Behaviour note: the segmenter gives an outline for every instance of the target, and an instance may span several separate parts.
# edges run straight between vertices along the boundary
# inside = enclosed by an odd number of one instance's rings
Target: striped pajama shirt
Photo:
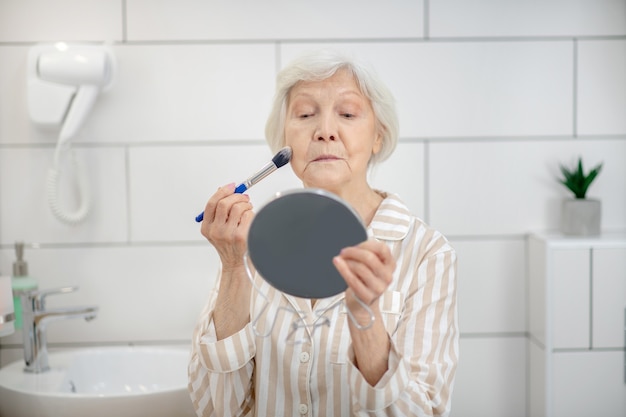
[[[192,352],[189,364],[189,391],[198,416],[446,416],[450,413],[451,397],[458,357],[458,327],[456,293],[456,252],[442,235],[412,215],[397,195],[382,193],[385,197],[367,230],[368,235],[388,244],[397,262],[392,283],[379,299],[383,320],[391,342],[387,371],[375,386],[370,386],[356,367],[342,294],[317,301],[313,310],[310,300],[295,297],[277,291],[257,275],[254,282],[263,295],[252,290],[250,317],[254,320],[237,333],[217,342],[212,318],[212,310],[217,297],[218,282],[211,293],[194,332]]]

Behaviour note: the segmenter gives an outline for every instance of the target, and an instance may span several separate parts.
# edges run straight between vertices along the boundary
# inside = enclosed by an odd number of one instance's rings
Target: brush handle
[[[235,190],[234,193],[238,193],[241,194],[245,192],[248,188],[248,186],[244,183],[242,183],[238,185]],[[199,223],[203,221],[204,213],[205,212],[201,212],[197,217],[196,215],[195,221]]]
[[[273,157],[271,162],[269,162],[254,174],[236,187],[234,193],[243,193],[248,189],[260,181],[279,168],[288,163],[291,157],[291,148],[287,147],[282,149]],[[194,218],[199,223],[203,221],[204,211]]]

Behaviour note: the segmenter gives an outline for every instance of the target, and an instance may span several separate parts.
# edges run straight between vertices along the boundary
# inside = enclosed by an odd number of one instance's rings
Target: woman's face
[[[367,169],[369,158],[380,150],[382,140],[377,128],[376,119],[370,101],[360,91],[352,75],[347,70],[339,70],[331,77],[322,81],[300,82],[292,88],[288,98],[285,126],[285,135],[286,145],[291,147],[293,152],[291,163],[293,171],[303,182],[305,187],[325,188],[340,195],[351,188],[356,191],[367,185]]]

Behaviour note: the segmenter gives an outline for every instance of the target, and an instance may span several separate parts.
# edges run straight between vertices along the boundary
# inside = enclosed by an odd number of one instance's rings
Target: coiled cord
[[[89,186],[84,168],[79,162],[69,144],[63,146],[60,140],[55,150],[54,163],[53,167],[49,169],[46,182],[48,203],[51,210],[55,217],[62,222],[69,225],[77,225],[85,220],[91,209],[90,192]],[[78,194],[79,206],[75,211],[71,212],[59,204],[58,188],[60,181],[62,171],[59,167],[62,151],[69,152],[75,169],[76,177],[76,187]]]

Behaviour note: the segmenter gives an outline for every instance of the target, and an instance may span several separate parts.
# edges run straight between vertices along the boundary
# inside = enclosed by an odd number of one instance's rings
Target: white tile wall
[[[169,341],[189,341],[193,328],[216,275],[217,256],[214,250],[206,245],[179,245],[175,246],[121,246],[90,248],[79,247],[26,249],[25,255],[29,262],[30,275],[37,278],[40,288],[53,288],[77,285],[81,288],[75,293],[47,297],[48,308],[77,305],[99,305],[98,318],[89,322],[79,320],[51,323],[48,329],[48,341],[52,343],[87,342],[91,343],[106,342],[152,341],[163,343]],[[1,258],[0,268],[4,271],[8,270],[14,257],[11,249],[5,249],[0,252]],[[21,332],[16,332],[8,342],[21,342]]]
[[[24,46],[7,46],[0,44],[0,144],[9,142],[21,144],[33,141],[33,136],[38,132],[29,122],[27,111],[26,84],[26,66],[28,47]],[[2,26],[4,14],[0,13],[0,26]]]
[[[590,40],[578,42],[578,119],[578,135],[623,135],[626,130],[626,70],[626,40]]]
[[[370,182],[373,187],[398,194],[415,215],[427,221],[425,210],[425,151],[423,143],[414,143],[400,142],[395,151],[390,158],[374,168],[370,175]]]
[[[274,0],[259,2],[252,0],[233,2],[190,0],[127,0],[128,40],[134,41],[171,40],[196,40],[200,39],[223,40],[328,39],[391,38],[418,37],[423,35],[423,0],[401,0],[390,4],[352,0],[338,2],[327,0],[305,3],[286,0]]]
[[[220,186],[233,182],[241,182],[266,164],[273,157],[266,144],[244,146],[162,147],[138,147],[130,150],[131,238],[135,241],[198,240],[203,239],[199,232],[199,226],[194,220],[197,215],[203,211],[208,199]],[[254,205],[260,207],[278,191],[302,187],[288,165],[247,191]]]
[[[262,140],[265,121],[271,103],[275,73],[274,47],[267,45],[134,45],[120,44],[112,47],[117,63],[115,79],[111,89],[99,95],[91,113],[74,139],[76,143],[90,142],[107,144],[124,142],[191,141],[254,139]],[[0,59],[8,64],[6,69],[0,69],[6,93],[0,96],[0,108],[7,108],[7,113],[0,116],[2,122],[0,143],[55,143],[58,131],[34,127],[30,122],[25,98],[26,86],[26,56],[29,48],[0,47]]]
[[[434,37],[534,37],[561,36],[565,37],[623,35],[626,24],[626,3],[620,0],[562,0],[540,1],[490,0],[435,0],[429,2],[430,17],[429,21],[430,35]]]
[[[603,203],[602,226],[607,229],[623,229],[626,222],[626,185],[624,187],[626,146],[625,140],[595,140],[591,139],[547,140],[531,140],[433,143],[430,147],[430,204],[431,222],[447,234],[458,235],[478,235],[523,234],[533,230],[558,229],[561,199],[572,194],[557,181],[560,176],[559,163],[572,167],[579,155],[583,156],[586,170],[602,162],[605,166],[595,183],[591,185],[588,196],[601,199]]]
[[[526,135],[571,135],[573,127],[573,44],[569,42],[426,42],[381,43],[285,44],[281,50],[282,62],[287,62],[306,49],[334,48],[347,51],[370,63],[396,96],[402,136],[419,137],[515,136]]]
[[[80,293],[54,299],[54,305],[98,303],[101,317],[92,322],[55,323],[50,329],[52,348],[105,343],[186,344],[217,267],[217,256],[200,235],[193,219],[219,184],[242,180],[270,157],[262,137],[277,69],[306,48],[341,47],[371,63],[396,96],[401,126],[401,141],[397,152],[370,176],[373,186],[399,193],[416,214],[449,236],[459,255],[459,300],[462,340],[453,416],[528,416],[526,404],[526,235],[529,231],[558,228],[559,200],[569,194],[556,180],[559,163],[572,163],[580,154],[588,167],[604,161],[604,169],[589,194],[602,199],[604,229],[626,229],[626,3],[620,0],[580,0],[541,2],[462,0],[370,2],[226,2],[191,0],[128,1],[27,0],[0,2],[0,271],[10,271],[15,239],[26,240],[31,270],[43,287],[80,284]],[[114,87],[100,97],[75,142],[78,156],[88,164],[95,209],[85,224],[72,228],[56,223],[45,206],[44,183],[57,132],[32,127],[26,108],[26,54],[35,41],[111,41],[118,63]],[[284,168],[249,191],[255,205],[260,207],[277,190],[299,186],[290,169]],[[0,341],[0,366],[21,356],[18,334]]]
[[[451,417],[526,417],[525,389],[526,379],[525,361],[526,353],[526,341],[524,337],[481,337],[483,338],[461,338],[459,364],[453,396]]]
[[[476,241],[455,239],[451,241],[457,252],[458,260],[458,288],[460,329],[462,334],[514,333],[523,334],[526,330],[526,287],[525,242],[521,237],[520,239]]]
[[[271,102],[275,72],[274,48],[270,45],[120,45],[114,49],[119,61],[119,76],[113,88],[107,94],[107,100],[102,102],[100,117],[94,119],[84,128],[84,138],[92,136],[101,140],[150,141],[194,141],[242,139],[262,139],[265,120]]]
[[[85,176],[90,188],[92,207],[90,214],[86,222],[77,227],[60,223],[53,215],[48,206],[46,182],[48,169],[52,167],[54,150],[50,148],[0,148],[0,242],[7,243],[22,240],[41,244],[54,243],[73,243],[124,242],[128,241],[127,194],[127,175],[124,149],[116,147],[95,149],[75,147],[75,158],[84,165]],[[59,204],[70,211],[74,211],[77,205],[74,187],[76,176],[69,159],[65,159],[66,163],[60,175],[59,186]]]
[[[122,32],[123,22],[121,18],[122,10],[122,2],[106,0],[57,0],[53,1],[31,0],[10,1],[0,1],[0,42],[33,42],[66,40],[77,41],[118,41],[122,39]]]

